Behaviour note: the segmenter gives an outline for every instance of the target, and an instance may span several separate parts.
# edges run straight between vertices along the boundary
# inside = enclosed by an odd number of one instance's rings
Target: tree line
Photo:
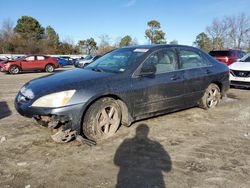
[[[221,19],[216,18],[212,22],[212,24],[207,27],[206,27],[205,31],[204,31],[197,35],[194,45],[204,50],[205,51],[215,50],[234,49],[241,49],[245,50],[250,51],[250,17],[245,15],[246,14],[242,13],[237,16],[228,16]]]
[[[137,39],[127,35],[119,39],[113,44],[110,42],[111,38],[106,34],[99,36],[100,41],[99,46],[93,37],[88,38],[83,40],[79,40],[75,45],[71,39],[61,41],[58,34],[52,26],[43,27],[35,18],[28,16],[23,16],[18,19],[15,25],[9,20],[4,21],[0,30],[0,53],[23,54],[33,53],[50,54],[89,54],[94,53],[103,54],[116,48],[138,44]],[[205,51],[226,49],[231,48],[244,49],[250,51],[250,18],[242,13],[236,17],[234,16],[229,16],[222,19],[214,19],[210,25],[204,31],[197,35],[196,39],[192,45],[199,47]],[[161,23],[156,20],[151,20],[147,22],[147,27],[144,34],[149,44],[167,44],[166,33],[161,28]],[[174,40],[168,43],[171,44],[178,44],[178,40]]]
[[[83,53],[86,54],[97,53],[102,54],[119,47],[121,47],[138,44],[136,38],[132,39],[131,35],[126,35],[120,39],[114,44],[110,44],[110,37],[105,34],[99,36],[100,40],[99,46],[93,37],[83,40],[79,40],[76,45],[72,40],[68,40],[60,41],[58,34],[52,26],[48,26],[44,28],[35,18],[28,16],[23,16],[18,19],[15,25],[9,20],[4,21],[0,30],[0,53],[23,54],[35,53],[50,54],[79,54]],[[161,26],[159,22],[155,20],[148,21],[148,28],[145,32],[145,37],[152,43],[166,43],[165,37],[165,33],[161,30]]]

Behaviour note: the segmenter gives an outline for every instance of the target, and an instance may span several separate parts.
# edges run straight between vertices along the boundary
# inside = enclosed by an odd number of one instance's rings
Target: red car
[[[231,50],[218,50],[210,51],[209,54],[210,55],[217,59],[217,60],[226,64],[229,65],[235,62],[239,59],[243,57],[243,56],[247,54],[243,51],[239,50],[233,50],[229,49]]]
[[[1,63],[0,68],[2,72],[8,72],[12,74],[17,74],[21,71],[41,70],[45,70],[47,72],[53,72],[57,67],[58,69],[59,65],[57,61],[57,58],[41,55],[30,55],[14,60],[10,60],[2,62]]]

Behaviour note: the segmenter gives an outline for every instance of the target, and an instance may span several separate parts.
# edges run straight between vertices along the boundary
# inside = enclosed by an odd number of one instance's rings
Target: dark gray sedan
[[[101,57],[84,68],[75,69],[33,80],[24,85],[17,95],[15,102],[15,106],[18,112],[23,116],[35,118],[40,124],[54,128],[60,128],[64,131],[66,139],[73,131],[75,135],[82,135],[90,139],[95,141],[112,136],[118,129],[120,125],[130,126],[133,121],[183,109],[195,106],[199,106],[205,109],[213,108],[218,104],[221,98],[227,91],[229,87],[229,68],[224,64],[220,63],[204,52],[196,48],[187,46],[175,45],[147,45],[143,46],[136,46],[121,48],[113,51]]]

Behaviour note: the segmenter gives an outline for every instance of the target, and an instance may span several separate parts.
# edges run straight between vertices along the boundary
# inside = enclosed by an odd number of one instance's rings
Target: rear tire
[[[204,109],[208,109],[213,108],[219,104],[221,98],[221,94],[220,89],[218,86],[218,85],[212,83],[212,84],[209,85],[204,94],[199,103],[199,106]]]
[[[11,74],[18,74],[20,72],[20,68],[18,66],[14,65],[10,67],[9,72]]]
[[[54,71],[54,66],[52,64],[48,64],[47,66],[46,64],[45,71],[50,73]]]
[[[121,120],[121,112],[120,107],[116,100],[112,98],[102,98],[91,105],[87,111],[84,117],[83,122],[83,132],[85,136],[92,140],[96,141],[107,138],[113,136],[119,127]]]

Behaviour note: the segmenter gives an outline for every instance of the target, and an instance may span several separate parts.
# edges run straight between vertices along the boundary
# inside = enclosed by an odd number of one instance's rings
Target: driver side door
[[[134,109],[133,113],[134,117],[141,116],[146,116],[150,114],[162,111],[168,110],[172,110],[176,108],[181,108],[183,105],[182,97],[184,91],[183,86],[183,77],[182,73],[178,69],[178,60],[176,50],[173,48],[165,48],[156,51],[149,55],[142,65],[142,67],[148,64],[154,65],[156,69],[155,74],[149,75],[144,75],[141,72],[136,78],[132,79],[132,85],[134,96],[133,94]]]
[[[35,56],[29,56],[27,57],[21,62],[22,66],[22,70],[31,70],[35,68]]]

